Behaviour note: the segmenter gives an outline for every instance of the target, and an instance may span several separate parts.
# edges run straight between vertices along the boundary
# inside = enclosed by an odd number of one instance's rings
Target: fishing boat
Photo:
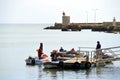
[[[82,58],[77,61],[76,62],[76,57],[70,59],[69,60],[61,61],[55,61],[47,62],[43,63],[45,69],[54,69],[56,68],[59,69],[57,68],[62,69],[87,69],[91,67],[92,63],[85,61],[87,60],[82,60]]]
[[[46,57],[47,58],[43,58],[39,59],[38,57],[33,57],[29,56],[26,60],[25,58],[26,65],[41,65],[45,62],[48,62],[50,60]],[[46,56],[46,54],[43,55]]]
[[[40,48],[36,50],[38,52],[38,56],[37,57],[33,57],[29,56],[26,60],[25,58],[26,65],[41,65],[45,62],[46,62],[50,61],[48,60],[48,56],[47,55],[43,53],[43,43],[40,43]]]
[[[75,51],[72,49],[69,51],[58,52],[55,50],[54,49],[51,53],[51,60],[52,61],[43,63],[45,69],[49,69],[53,68],[56,69],[54,68],[68,69],[79,69],[90,68],[92,63],[88,60],[88,56],[86,55],[82,55],[84,54],[77,52],[79,51]]]

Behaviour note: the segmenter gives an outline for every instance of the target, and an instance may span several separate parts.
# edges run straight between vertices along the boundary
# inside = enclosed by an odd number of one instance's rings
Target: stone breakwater
[[[119,26],[105,25],[101,24],[103,23],[71,23],[70,25],[64,26],[60,23],[55,23],[55,25],[53,26],[49,26],[43,29],[61,29],[63,31],[69,31],[67,30],[76,31],[81,31],[81,29],[91,29],[93,31],[100,31],[113,32],[117,32],[115,31],[120,32],[120,27]]]

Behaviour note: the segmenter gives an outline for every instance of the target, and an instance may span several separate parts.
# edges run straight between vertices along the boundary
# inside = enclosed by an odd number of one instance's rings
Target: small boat
[[[48,58],[44,58],[40,59],[37,57],[32,57],[30,55],[25,61],[27,66],[28,65],[41,65],[45,62],[48,62],[49,61]]]
[[[38,57],[33,57],[29,56],[25,61],[27,66],[28,65],[41,65],[45,62],[46,62],[50,61],[48,60],[48,56],[47,55],[43,53],[43,43],[40,43],[40,48],[36,50],[38,53]]]
[[[74,58],[72,58],[68,60],[62,61],[63,60],[59,61],[55,61],[47,62],[43,63],[45,69],[54,69],[56,68],[59,69],[57,68],[62,69],[89,69],[91,66],[93,64],[85,60],[85,58],[81,58],[77,59],[75,56]]]
[[[78,52],[75,52],[72,48],[72,51],[62,52],[58,52],[55,50],[54,49],[51,53],[51,60],[53,61],[43,63],[45,69],[53,69],[57,68],[58,70],[58,68],[63,69],[79,69],[90,68],[92,63],[91,63],[87,60],[88,58],[89,57],[85,56],[82,54]]]

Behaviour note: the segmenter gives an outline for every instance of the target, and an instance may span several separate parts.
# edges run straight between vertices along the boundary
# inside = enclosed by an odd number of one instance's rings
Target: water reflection
[[[80,70],[67,70],[53,69],[43,69],[43,71],[47,76],[45,77],[50,77],[51,80],[65,80],[69,78],[70,80],[75,79],[89,78],[89,74],[91,73],[91,69],[87,69],[86,71],[86,69]],[[86,75],[86,78],[85,76],[83,77],[82,75]],[[39,76],[39,78],[40,78],[40,77]]]
[[[91,69],[87,69],[86,72],[86,78],[89,78],[89,75],[91,71]]]
[[[57,80],[57,71],[58,73],[57,69],[43,69],[43,70],[46,75],[46,77],[51,77],[48,79]]]
[[[39,80],[42,76],[43,71],[42,66],[38,66],[38,71],[39,75],[38,73]]]
[[[114,64],[110,64],[104,67],[92,67],[91,69],[75,70],[67,69],[69,70],[54,69],[43,69],[43,67],[38,67],[38,80],[46,80],[44,79],[48,80],[46,79],[53,80],[68,80],[66,79],[73,80],[79,80],[77,79],[82,80],[94,80],[92,79],[97,80],[113,80],[113,74],[117,77],[116,80],[120,80],[117,78],[120,78],[119,76],[120,72],[120,66],[118,64],[120,61],[116,62],[112,63]]]

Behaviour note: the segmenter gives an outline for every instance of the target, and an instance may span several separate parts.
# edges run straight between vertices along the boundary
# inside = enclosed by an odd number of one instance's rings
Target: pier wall
[[[115,26],[113,26],[113,22],[103,22],[101,23],[71,23],[68,25],[64,26],[65,29],[70,29],[74,31],[78,31],[79,30],[80,31],[82,29],[92,29],[92,31],[106,31],[110,32],[115,31],[119,31],[120,33],[120,22],[115,22]],[[63,29],[63,24],[61,23],[55,23],[54,26],[51,26],[44,29]]]
[[[113,22],[105,22],[101,23],[69,23],[71,24],[65,27],[67,28],[69,26],[73,27],[74,29],[75,25],[79,27],[79,28],[86,29],[99,28],[108,28],[112,26],[114,30],[115,29],[119,29],[120,31],[120,22],[116,22],[116,26],[113,26]],[[60,28],[61,27],[62,29],[62,23],[55,23],[54,27],[56,28]]]

